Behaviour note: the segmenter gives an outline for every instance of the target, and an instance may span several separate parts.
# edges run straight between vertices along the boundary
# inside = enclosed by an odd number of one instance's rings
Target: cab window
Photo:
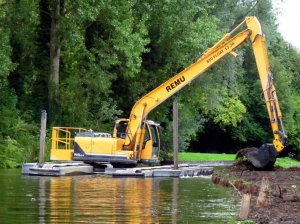
[[[123,122],[125,121],[121,122],[118,124],[117,125],[117,137],[122,138],[124,139],[126,136],[126,134],[127,122]]]
[[[144,149],[146,145],[147,141],[149,141],[151,139],[150,136],[148,125],[145,127],[145,135],[142,147],[142,149]]]
[[[145,129],[145,133],[144,142],[148,141],[149,139],[150,141],[150,135],[148,127],[146,125]]]
[[[153,143],[158,143],[158,138],[156,128],[156,127],[152,125],[150,126],[152,138]]]

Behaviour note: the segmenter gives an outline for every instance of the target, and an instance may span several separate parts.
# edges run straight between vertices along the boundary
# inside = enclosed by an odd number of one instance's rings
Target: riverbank
[[[240,163],[232,166],[219,168],[215,168],[212,179],[214,183],[229,187],[232,187],[241,194],[246,193],[250,193],[251,195],[250,212],[248,218],[256,223],[275,223],[294,224],[299,223],[300,217],[300,167],[294,167],[284,168],[276,166],[271,170],[265,171],[259,171],[255,170],[250,166],[245,163]],[[266,205],[264,208],[258,208],[256,205],[257,198],[261,181],[264,176],[269,180],[269,193]]]

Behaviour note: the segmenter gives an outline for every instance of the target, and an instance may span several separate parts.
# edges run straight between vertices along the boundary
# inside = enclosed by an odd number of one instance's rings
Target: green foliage
[[[158,86],[164,81],[173,76],[196,60],[207,47],[213,45],[219,37],[220,33],[217,27],[217,18],[208,15],[211,5],[206,1],[181,1],[159,1],[151,2],[151,11],[148,23],[150,42],[148,46],[149,50],[144,56],[142,71],[143,76],[133,81],[131,90],[135,100]],[[200,101],[197,100],[201,94],[201,90],[194,83],[178,93],[180,129],[180,150],[184,150],[188,148],[190,140],[196,138],[198,132],[202,129],[205,119],[203,115],[199,113]],[[172,143],[172,121],[170,108],[173,101],[169,100],[150,114],[150,118],[163,122],[164,129],[163,146],[164,150],[169,150]],[[141,85],[145,88],[136,88]]]
[[[27,162],[37,161],[37,158],[39,146],[38,129],[35,124],[29,124],[24,122],[21,118],[16,118],[18,119],[13,120],[14,122],[11,127],[7,128],[5,132],[0,139],[0,168],[11,168],[20,167],[22,163]]]
[[[223,94],[226,96],[224,96],[220,99],[218,99],[223,101],[215,105],[216,106],[209,111],[204,111],[204,113],[209,113],[215,123],[217,123],[222,127],[230,126],[237,127],[237,125],[244,117],[245,112],[246,114],[246,108],[238,98],[237,96],[231,96],[228,94]]]
[[[8,138],[7,139],[1,142],[0,145],[0,167],[3,168],[14,168],[18,166],[22,161],[22,151],[19,149],[18,144],[15,140]]]
[[[7,81],[6,79],[9,74],[14,68],[15,66],[11,60],[10,56],[12,49],[10,45],[9,44],[9,31],[5,29],[0,27],[0,48],[1,46],[0,57],[0,81],[1,89],[5,86],[6,86]]]
[[[15,63],[15,67],[12,73],[11,71],[8,78],[10,85],[14,90],[18,98],[17,106],[28,113],[32,113],[33,108],[36,109],[36,104],[32,103],[32,99],[35,95],[35,90],[38,78],[41,72],[36,66],[36,57],[38,57],[37,44],[37,28],[39,24],[39,8],[38,1],[34,0],[24,0],[20,1],[16,1],[7,5],[7,13],[1,23],[9,32],[10,44],[12,48],[11,60]]]
[[[36,134],[32,131],[36,125],[31,121],[33,117],[27,116],[26,119],[31,120],[27,123],[25,122],[18,107],[22,107],[24,115],[31,113],[26,111],[29,108],[25,100],[27,96],[31,96],[32,87],[35,71],[33,71],[33,63],[32,58],[36,55],[34,43],[34,38],[36,31],[32,28],[36,26],[38,22],[37,5],[37,1],[18,1],[13,3],[1,4],[0,27],[0,100],[1,104],[0,109],[0,114],[1,118],[0,123],[0,167],[13,167],[20,166],[22,162],[29,161],[37,155],[36,150]],[[30,97],[30,101],[33,102],[32,98]]]
[[[117,100],[113,99],[112,95],[119,94],[119,89],[114,90],[112,87],[114,81],[118,79],[129,79],[135,77],[140,70],[142,61],[141,54],[146,51],[145,45],[148,43],[147,32],[145,25],[147,18],[147,14],[139,16],[134,9],[137,3],[136,1],[125,1],[121,3],[115,2],[88,2],[66,1],[65,6],[66,10],[70,9],[68,14],[63,19],[64,30],[69,30],[63,32],[64,36],[63,43],[64,47],[61,59],[64,65],[61,72],[62,76],[61,91],[61,108],[65,108],[63,112],[62,122],[70,125],[83,126],[87,126],[96,129],[108,129],[105,123],[109,122],[109,128],[112,120],[121,114],[120,105],[116,105]]]

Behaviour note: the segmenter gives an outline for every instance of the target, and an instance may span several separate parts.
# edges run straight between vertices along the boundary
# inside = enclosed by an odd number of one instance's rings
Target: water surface
[[[0,170],[0,223],[96,223],[230,223],[234,222],[238,209],[237,200],[228,189],[212,184],[210,179],[200,178],[115,178],[99,176],[46,177],[22,176],[19,170]]]

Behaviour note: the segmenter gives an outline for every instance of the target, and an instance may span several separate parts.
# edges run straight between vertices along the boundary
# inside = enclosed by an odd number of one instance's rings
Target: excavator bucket
[[[259,148],[247,148],[239,150],[236,157],[237,158],[243,157],[247,159],[254,167],[259,168],[268,168],[273,166],[276,161],[276,156],[277,158],[278,153],[273,145],[274,144],[264,144]]]

